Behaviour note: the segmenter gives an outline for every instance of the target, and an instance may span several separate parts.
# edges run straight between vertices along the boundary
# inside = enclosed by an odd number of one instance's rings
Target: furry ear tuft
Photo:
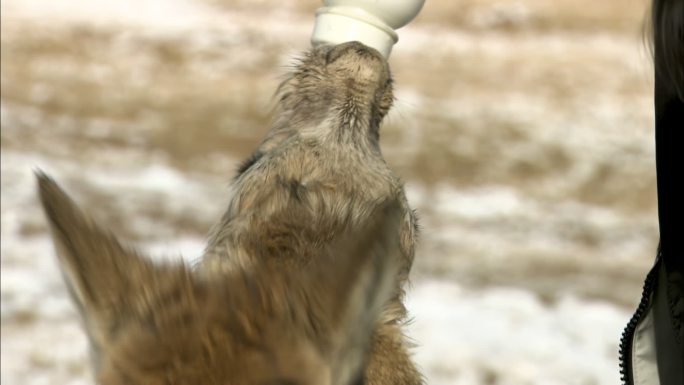
[[[83,213],[63,190],[48,176],[40,171],[36,171],[39,197],[48,220],[60,266],[68,288],[82,315],[95,353],[99,351],[109,335],[126,315],[132,298],[149,282],[154,278],[153,264],[133,251],[125,249],[113,235],[99,226]]]

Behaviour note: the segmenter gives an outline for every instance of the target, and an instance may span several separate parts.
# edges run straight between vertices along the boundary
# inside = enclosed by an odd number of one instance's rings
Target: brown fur
[[[97,382],[101,385],[356,385],[361,377],[371,333],[383,305],[392,293],[400,263],[399,241],[397,237],[400,209],[391,204],[380,207],[373,213],[376,219],[357,231],[343,234],[334,242],[316,247],[315,260],[307,268],[289,272],[272,263],[256,263],[250,268],[206,275],[180,264],[155,264],[119,243],[115,237],[86,217],[57,185],[45,175],[38,174],[39,194],[50,224],[61,265],[70,291],[81,312],[90,339]],[[295,224],[312,220],[305,212],[297,214]]]
[[[414,256],[416,237],[416,220],[407,203],[402,183],[384,161],[379,146],[379,125],[393,102],[392,80],[387,63],[378,52],[356,41],[335,46],[319,46],[311,49],[280,88],[280,97],[272,130],[251,158],[243,164],[233,184],[232,198],[225,214],[214,230],[205,253],[203,266],[206,271],[227,271],[277,256],[281,265],[294,270],[313,262],[317,254],[317,247],[328,244],[350,230],[364,227],[371,222],[378,207],[391,202],[400,206],[403,218],[400,233],[402,262],[392,300],[387,303],[374,334],[366,375],[366,383],[370,385],[416,385],[421,383],[421,377],[409,357],[407,343],[401,329],[407,313],[402,303],[403,291]],[[295,213],[308,213],[310,221],[300,221]]]
[[[423,381],[408,355],[408,347],[401,328],[407,314],[401,300],[413,258],[416,233],[415,218],[407,203],[401,182],[388,167],[379,150],[379,125],[393,102],[391,77],[387,63],[376,51],[354,42],[335,46],[314,46],[280,88],[277,115],[270,134],[236,176],[228,209],[212,233],[201,264],[193,271],[182,265],[156,265],[120,245],[114,237],[88,220],[50,179],[39,175],[40,192],[69,287],[82,312],[91,342],[98,381],[101,385],[218,384],[418,385]]]

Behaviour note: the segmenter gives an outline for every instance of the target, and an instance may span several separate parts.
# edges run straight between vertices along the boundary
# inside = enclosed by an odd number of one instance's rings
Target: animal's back
[[[243,266],[248,265],[256,258],[267,258],[277,255],[288,265],[300,266],[307,263],[310,256],[316,252],[316,245],[323,245],[352,229],[362,227],[371,220],[377,208],[393,202],[406,209],[406,201],[401,182],[392,172],[380,154],[375,152],[360,152],[357,147],[339,145],[296,135],[271,152],[263,156],[246,171],[237,178],[229,207],[210,238],[204,259],[210,270],[219,266],[224,269],[236,264]],[[406,249],[404,254],[409,265],[414,251]],[[267,249],[279,252],[262,254],[263,245],[268,245]],[[314,220],[299,221],[304,212]]]

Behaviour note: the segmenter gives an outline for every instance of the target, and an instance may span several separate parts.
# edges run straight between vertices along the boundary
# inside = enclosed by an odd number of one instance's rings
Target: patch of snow
[[[507,288],[491,288],[481,291],[467,290],[453,282],[441,281],[429,281],[416,284],[408,294],[407,307],[415,319],[409,327],[409,335],[416,341],[415,356],[425,372],[429,383],[435,385],[464,385],[488,383],[507,384],[553,385],[618,384],[617,347],[621,331],[629,317],[628,313],[608,303],[584,301],[568,297],[553,305],[547,306],[529,292]]]
[[[81,23],[102,26],[141,26],[163,30],[171,30],[175,31],[188,29],[209,21],[213,24],[220,22],[214,11],[200,2],[187,0],[151,0],[129,1],[85,0],[65,0],[58,2],[39,0],[10,0],[2,2],[3,17],[14,18],[50,19],[58,23]]]
[[[250,11],[234,10],[229,12],[205,2],[189,0],[121,0],[117,1],[99,0],[68,0],[57,2],[42,0],[8,0],[2,2],[2,10],[3,20],[13,21],[18,20],[42,23],[49,20],[48,27],[55,27],[84,25],[103,29],[132,30],[156,36],[182,36],[192,40],[198,49],[208,45],[213,46],[218,41],[224,42],[231,41],[249,45],[250,32],[259,31],[263,32],[262,38],[280,40],[279,36],[300,36],[302,44],[292,45],[300,49],[308,45],[307,35],[311,32],[310,23],[299,21],[299,16],[293,13],[276,9],[262,9],[260,15]],[[315,17],[311,14],[310,21]]]

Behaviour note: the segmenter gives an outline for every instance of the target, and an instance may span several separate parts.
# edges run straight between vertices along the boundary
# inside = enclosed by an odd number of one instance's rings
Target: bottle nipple
[[[393,31],[407,24],[420,12],[425,0],[323,0],[324,6],[318,9],[316,13],[316,20],[311,41],[313,45],[324,43],[338,44],[350,41],[358,41],[379,51],[385,58],[389,57],[392,47],[398,40],[397,32]]]

